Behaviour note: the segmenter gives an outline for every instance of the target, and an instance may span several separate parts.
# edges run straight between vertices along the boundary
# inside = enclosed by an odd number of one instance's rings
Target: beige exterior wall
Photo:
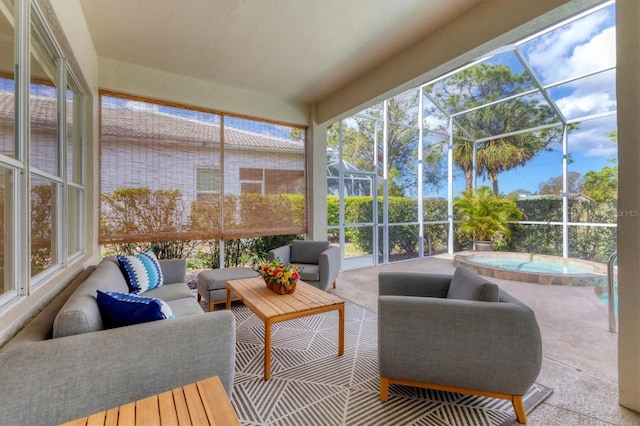
[[[636,0],[617,0],[617,82],[619,173],[618,262],[619,310],[618,362],[619,370],[619,404],[640,412],[640,261],[640,168],[640,121],[638,120],[640,111],[640,3]]]

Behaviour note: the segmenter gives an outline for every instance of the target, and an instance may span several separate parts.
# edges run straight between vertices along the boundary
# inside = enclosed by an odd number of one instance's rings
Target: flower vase
[[[286,285],[278,282],[274,280],[265,279],[266,284],[269,289],[276,293],[281,295],[294,293],[296,288],[296,281],[291,281]]]

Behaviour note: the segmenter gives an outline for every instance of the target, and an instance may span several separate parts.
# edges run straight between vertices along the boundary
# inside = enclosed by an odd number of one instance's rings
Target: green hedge
[[[417,222],[417,200],[400,197],[389,197],[389,248],[392,258],[414,258],[418,251],[418,225],[393,225],[396,223]],[[496,245],[501,250],[562,256],[562,227],[558,225],[539,225],[511,224],[512,236],[508,241],[499,241]],[[571,257],[601,262],[605,262],[616,247],[616,227],[603,227],[569,226],[569,252]],[[362,223],[372,223],[372,197],[345,197],[345,239],[366,253],[371,253],[373,245],[371,227],[349,227],[349,224]],[[569,200],[569,219],[574,222],[605,223],[615,224],[617,212],[616,201],[602,202],[575,200]],[[562,200],[552,199],[540,199],[538,200],[518,200],[517,204],[524,214],[524,220],[529,221],[562,222]],[[448,226],[439,224],[425,224],[425,254],[431,254],[445,251],[447,246]],[[424,221],[447,220],[447,201],[443,199],[426,199],[423,203]],[[328,196],[328,224],[335,226],[339,225],[339,196]],[[467,250],[472,248],[472,240],[455,232],[454,237],[454,251]],[[383,206],[382,197],[378,197],[378,213],[379,223],[383,222]]]

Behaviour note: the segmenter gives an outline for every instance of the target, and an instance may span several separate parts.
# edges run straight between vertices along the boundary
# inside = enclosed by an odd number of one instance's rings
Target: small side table
[[[137,425],[144,426],[165,424],[235,426],[241,425],[233,407],[226,394],[218,377],[214,376],[210,378],[130,403],[63,424],[62,426],[115,425],[132,426]]]

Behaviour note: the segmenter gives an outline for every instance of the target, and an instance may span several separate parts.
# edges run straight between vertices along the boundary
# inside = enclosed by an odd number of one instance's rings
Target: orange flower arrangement
[[[285,265],[279,258],[277,258],[270,262],[266,261],[260,264],[258,272],[266,281],[276,282],[285,286],[289,286],[295,284],[300,277],[298,268],[296,265],[288,264]]]

